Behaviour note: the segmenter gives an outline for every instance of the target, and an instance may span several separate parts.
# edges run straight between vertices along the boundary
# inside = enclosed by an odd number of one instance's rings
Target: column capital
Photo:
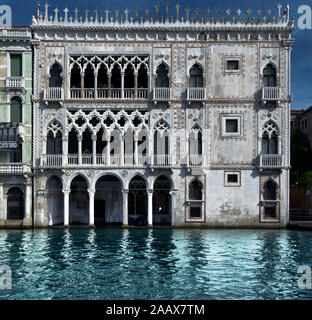
[[[123,189],[120,191],[124,194],[128,194],[129,192],[129,190],[127,189]]]
[[[93,194],[94,195],[96,191],[95,189],[87,189],[88,193],[92,195]]]
[[[152,189],[147,189],[147,192],[151,194],[153,194],[154,190]]]
[[[92,134],[91,137],[92,140],[97,140],[97,135],[96,134]]]
[[[69,189],[62,189],[62,192],[65,194],[69,194],[71,190]]]

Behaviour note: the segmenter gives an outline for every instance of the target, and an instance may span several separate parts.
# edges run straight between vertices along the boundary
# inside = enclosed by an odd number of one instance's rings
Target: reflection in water
[[[223,230],[119,229],[59,229],[14,231],[0,230],[0,262],[11,267],[13,274],[12,290],[0,291],[0,299],[186,299],[312,299],[312,292],[308,290],[298,290],[297,285],[298,276],[297,271],[299,265],[312,265],[312,234],[308,232],[277,230]]]

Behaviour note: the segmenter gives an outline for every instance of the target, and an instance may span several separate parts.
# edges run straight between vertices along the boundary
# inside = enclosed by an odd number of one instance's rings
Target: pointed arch
[[[279,150],[278,149],[278,128],[276,124],[272,121],[271,120],[267,122],[263,125],[262,132],[262,154],[278,154]]]
[[[271,178],[265,182],[263,186],[263,200],[266,201],[273,201],[277,200],[278,184]]]
[[[161,62],[156,68],[156,78],[155,83],[156,87],[161,88],[168,88],[169,86],[169,67],[165,62]]]
[[[189,87],[192,88],[202,88],[203,86],[203,68],[200,64],[196,62],[190,69],[189,72]]]
[[[264,67],[263,72],[263,87],[276,87],[277,85],[277,70],[275,66],[270,62]]]
[[[49,71],[49,86],[50,88],[57,87],[62,87],[62,78],[63,68],[60,63],[55,60],[55,62],[50,66]]]

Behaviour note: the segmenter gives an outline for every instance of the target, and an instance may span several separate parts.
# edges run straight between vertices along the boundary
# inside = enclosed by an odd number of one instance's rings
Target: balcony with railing
[[[44,91],[44,100],[47,101],[63,101],[64,99],[64,89],[60,87],[51,87],[49,88],[45,88]]]
[[[164,88],[154,88],[153,91],[153,100],[155,103],[158,102],[170,102],[171,98],[171,92],[170,88],[166,88],[168,87]]]
[[[58,154],[42,154],[40,157],[40,167],[51,167],[55,168],[77,166],[100,166],[126,166],[145,166],[149,164],[149,157],[147,156],[123,155],[125,156],[117,155],[110,155],[109,157],[105,154],[97,154],[94,156],[91,154],[83,154],[80,156],[77,154],[70,154],[66,155]],[[164,160],[158,162],[162,165],[165,165],[167,162]]]
[[[17,175],[29,173],[31,172],[31,167],[28,165],[24,163],[0,163],[0,174],[7,175]]]
[[[188,155],[187,160],[187,166],[190,167],[200,167],[204,165],[204,157],[202,155],[198,154],[190,154],[192,155]]]
[[[188,88],[187,91],[187,101],[190,102],[201,102],[205,100],[206,94],[206,89],[204,88]]]
[[[11,89],[22,89],[26,86],[25,85],[24,77],[7,77],[5,82],[6,84],[6,88]]]
[[[265,169],[272,169],[281,168],[283,165],[283,155],[279,154],[261,154],[259,158],[259,167]]]
[[[151,164],[152,167],[163,167],[163,168],[167,167],[171,167],[173,164],[173,156],[171,155],[154,155],[151,160],[152,160],[150,164]]]
[[[280,101],[281,97],[281,91],[280,87],[263,87],[261,91],[261,98],[263,102],[276,102]]]
[[[116,88],[109,89],[107,88],[100,88],[96,89],[92,88],[83,90],[79,88],[70,88],[70,94],[69,99],[87,99],[85,100],[92,99],[148,99],[148,89],[142,88],[137,89],[131,88],[120,89]]]

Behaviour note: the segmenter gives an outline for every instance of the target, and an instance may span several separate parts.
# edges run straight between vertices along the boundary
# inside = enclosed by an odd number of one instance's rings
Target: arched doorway
[[[171,225],[171,220],[172,222],[171,215],[172,215],[171,208],[171,199],[170,192],[172,188],[171,183],[168,177],[164,176],[161,176],[156,179],[154,183],[153,200],[153,225]]]
[[[146,184],[143,178],[139,176],[136,176],[131,179],[129,186],[128,205],[128,213],[129,225],[146,226],[147,224],[147,197]]]
[[[189,212],[189,218],[192,219],[200,219],[202,216],[202,208],[203,190],[203,186],[201,182],[197,179],[195,179],[190,183],[189,188],[189,199],[190,203]]]
[[[13,219],[20,220],[24,219],[24,194],[22,190],[17,187],[13,187],[8,191],[7,196],[7,219],[9,220]]]
[[[89,224],[89,195],[87,190],[88,186],[87,182],[83,176],[77,176],[72,180],[70,188],[71,190],[70,197],[69,202],[70,200],[69,211],[69,221],[70,225],[74,225]]]
[[[61,180],[57,177],[53,176],[48,179],[46,186],[47,190],[47,208],[48,224],[49,226],[62,225],[64,224],[64,201],[62,189],[62,184]]]
[[[94,201],[94,211],[95,225],[114,224],[122,224],[123,215],[122,212],[122,203],[121,184],[120,180],[116,177],[111,175],[107,175],[99,178],[97,182],[95,187],[96,191]]]

